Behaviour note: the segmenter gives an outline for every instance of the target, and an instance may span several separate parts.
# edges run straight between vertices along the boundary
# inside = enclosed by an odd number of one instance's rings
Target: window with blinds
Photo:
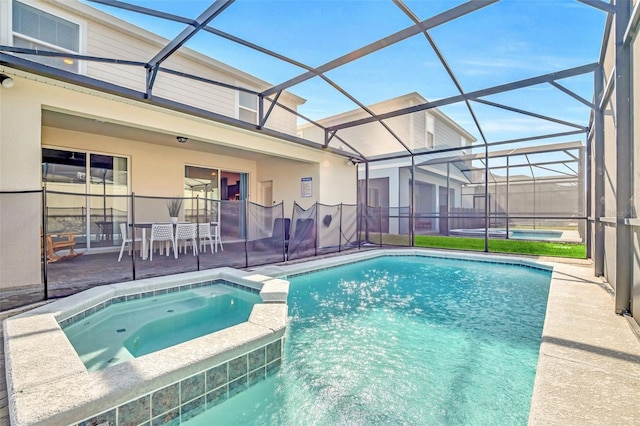
[[[14,46],[32,49],[73,53],[79,53],[80,35],[80,25],[14,0],[12,4],[12,19],[13,41]],[[30,55],[18,55],[27,59],[46,65],[78,73],[78,61],[71,58]]]

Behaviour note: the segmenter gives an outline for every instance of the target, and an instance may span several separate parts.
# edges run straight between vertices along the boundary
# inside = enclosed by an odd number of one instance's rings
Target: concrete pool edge
[[[640,394],[640,341],[626,318],[614,313],[613,289],[602,278],[593,276],[593,269],[569,264],[553,263],[554,268],[547,306],[528,425],[640,424],[640,411],[637,406],[637,401],[629,396]]]
[[[270,342],[281,341],[284,335],[287,315],[286,296],[288,282],[226,267],[214,270],[183,274],[97,287],[7,319],[3,323],[7,387],[10,420],[13,425],[41,424],[74,424],[161,388],[253,351],[267,346]],[[265,297],[262,304],[256,304],[247,322],[142,357],[95,372],[87,371],[57,321],[87,309],[101,300],[119,295],[207,280],[226,280],[260,290]]]

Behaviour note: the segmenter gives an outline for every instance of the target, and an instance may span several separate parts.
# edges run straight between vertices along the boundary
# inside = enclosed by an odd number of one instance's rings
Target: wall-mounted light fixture
[[[347,161],[347,164],[350,165],[354,166],[358,165],[358,161],[357,160],[353,158],[349,158]]]
[[[15,83],[13,79],[10,77],[6,75],[2,74],[0,74],[0,83],[3,88],[7,88],[8,89],[13,87]]]
[[[188,140],[188,138],[183,136],[177,136],[176,138],[179,143],[186,143]]]

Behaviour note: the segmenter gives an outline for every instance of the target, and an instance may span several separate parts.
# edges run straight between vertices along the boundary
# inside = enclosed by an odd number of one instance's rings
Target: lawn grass
[[[560,243],[544,241],[533,241],[498,239],[489,239],[489,252],[561,257],[582,259],[586,258],[586,245],[575,243]],[[484,239],[478,238],[415,235],[415,247],[441,248],[480,251],[484,251]],[[383,244],[398,244],[402,245],[407,244],[407,240],[406,236],[402,236],[402,241],[397,240],[394,235],[383,235]]]

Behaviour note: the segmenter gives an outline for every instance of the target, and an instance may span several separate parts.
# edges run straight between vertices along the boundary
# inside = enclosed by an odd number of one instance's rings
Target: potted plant
[[[167,206],[171,222],[172,223],[176,225],[178,221],[178,217],[182,206],[183,200],[180,198],[173,198],[167,202]]]

